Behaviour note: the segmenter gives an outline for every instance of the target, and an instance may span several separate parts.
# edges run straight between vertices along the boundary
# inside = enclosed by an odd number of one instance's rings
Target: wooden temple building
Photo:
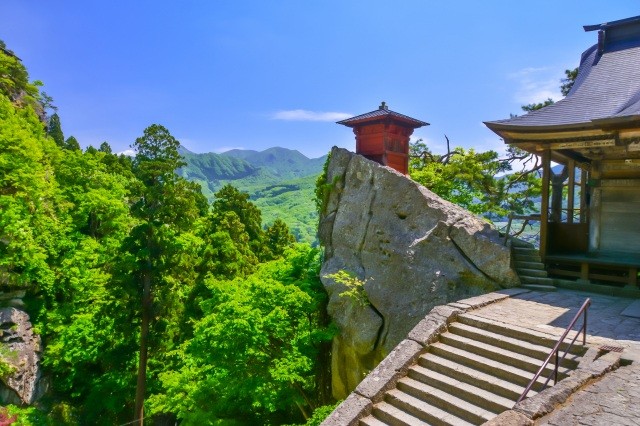
[[[539,110],[505,120],[493,121],[484,123],[508,144],[540,156],[543,164],[542,181],[540,253],[548,272],[555,275],[575,277],[581,280],[605,280],[636,286],[640,257],[640,16],[617,21],[584,27],[585,31],[597,31],[597,43],[582,53],[577,79],[566,98]],[[552,172],[553,163],[564,166],[561,172]]]
[[[430,124],[390,110],[384,101],[379,108],[373,111],[337,122],[338,123],[352,128],[356,138],[356,153],[362,155],[371,160],[392,168],[403,174],[408,174],[409,154],[409,139],[415,129]]]

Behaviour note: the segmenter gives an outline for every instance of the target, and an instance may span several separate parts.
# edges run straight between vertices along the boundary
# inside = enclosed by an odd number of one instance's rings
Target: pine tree
[[[74,136],[70,136],[70,137],[66,139],[64,146],[65,149],[72,150],[79,150],[81,149],[79,144],[77,140]]]
[[[55,113],[50,117],[47,128],[47,133],[56,143],[60,147],[65,148],[65,139],[61,127],[60,119],[57,113]]]
[[[141,282],[142,298],[142,313],[138,375],[136,391],[134,420],[143,423],[143,406],[145,395],[150,326],[153,319],[154,296],[162,292],[161,283],[168,281],[162,277],[164,273],[170,274],[175,257],[180,257],[174,243],[180,234],[189,230],[196,219],[206,212],[206,201],[199,191],[199,186],[186,181],[175,173],[176,169],[185,165],[178,151],[179,143],[163,126],[155,124],[144,130],[144,135],[136,140],[132,147],[138,152],[133,163],[133,172],[143,185],[139,189],[138,200],[132,207],[132,214],[141,221],[132,231],[130,254],[137,258],[137,268],[134,272]]]
[[[105,142],[102,142],[98,150],[107,154],[112,154],[112,150],[108,142],[104,141]]]

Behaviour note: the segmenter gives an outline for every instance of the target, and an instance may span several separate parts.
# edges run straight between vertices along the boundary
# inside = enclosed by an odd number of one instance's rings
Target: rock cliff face
[[[340,329],[340,334],[334,339],[332,354],[333,393],[336,398],[345,398],[370,370],[378,364],[434,306],[518,284],[517,274],[511,269],[510,250],[502,245],[498,233],[485,222],[465,210],[442,199],[428,190],[393,170],[342,149],[333,148],[326,181],[332,185],[328,201],[320,220],[319,235],[321,243],[325,248],[325,257],[321,273],[323,283],[330,296],[329,313]],[[348,287],[327,276],[346,270],[364,282],[365,304],[357,303],[354,298],[341,296]]]
[[[44,389],[40,380],[41,341],[39,336],[34,333],[28,315],[24,311],[11,307],[0,308],[0,360],[13,371],[0,378],[0,402],[7,404],[25,405],[30,404],[40,397]]]

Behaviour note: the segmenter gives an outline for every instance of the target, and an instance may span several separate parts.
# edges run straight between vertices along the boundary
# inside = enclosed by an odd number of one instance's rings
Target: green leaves
[[[318,259],[309,248],[300,247],[296,250],[287,252],[286,259],[261,264],[254,275],[229,281],[210,278],[206,282],[211,297],[201,303],[204,316],[194,324],[194,337],[185,343],[174,355],[184,362],[179,369],[159,374],[166,392],[152,396],[150,404],[153,411],[175,410],[180,418],[237,418],[258,420],[283,416],[288,419],[295,415],[291,410],[298,404],[305,406],[314,399],[316,365],[320,343],[331,340],[332,334],[316,313],[327,297],[321,285],[308,285],[307,280],[319,281],[317,274],[309,276],[309,266]]]
[[[456,148],[444,155],[432,154],[423,142],[419,141],[411,146],[412,154],[410,165],[410,175],[412,179],[423,185],[441,197],[477,214],[487,217],[496,216],[505,216],[512,211],[521,213],[533,207],[532,198],[539,194],[540,180],[533,169],[508,174],[514,162],[520,159],[520,153],[511,150],[506,158],[500,159],[495,151],[477,152],[472,149]]]
[[[183,165],[176,141],[164,126],[150,125],[133,145],[138,153],[134,160],[113,154],[108,143],[82,152],[73,136],[64,141],[59,116],[52,115],[45,132],[42,101],[50,102],[35,84],[28,84],[26,71],[16,58],[0,50],[0,287],[4,290],[27,289],[25,300],[36,331],[42,336],[45,375],[52,378],[47,403],[50,413],[40,415],[34,410],[17,410],[20,422],[39,424],[122,424],[132,420],[136,368],[144,363],[140,348],[148,349],[146,393],[154,395],[148,406],[152,412],[178,415],[186,422],[208,424],[215,417],[256,424],[279,423],[304,417],[298,406],[309,414],[321,401],[318,382],[334,332],[326,317],[326,294],[318,278],[319,252],[307,246],[296,246],[285,222],[275,219],[263,230],[260,211],[245,194],[228,185],[220,190],[211,209],[197,185],[180,177],[174,172]],[[140,344],[144,324],[149,326],[148,340]]]
[[[54,113],[49,119],[47,126],[47,134],[53,139],[57,146],[62,148],[66,147],[65,140],[62,130],[61,125],[60,119],[57,113]]]

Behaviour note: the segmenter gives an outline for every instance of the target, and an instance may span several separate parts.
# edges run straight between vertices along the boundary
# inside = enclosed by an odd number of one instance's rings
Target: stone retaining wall
[[[437,341],[440,334],[446,332],[449,324],[456,321],[458,315],[505,299],[515,295],[528,292],[528,290],[513,288],[466,299],[445,305],[436,306],[410,331],[406,339],[400,342],[378,366],[369,373],[349,396],[323,421],[322,426],[352,426],[357,425],[359,420],[371,413],[373,405],[381,401],[386,391],[395,388],[397,381],[406,375],[409,368],[416,363],[419,356],[427,351],[429,344]]]

